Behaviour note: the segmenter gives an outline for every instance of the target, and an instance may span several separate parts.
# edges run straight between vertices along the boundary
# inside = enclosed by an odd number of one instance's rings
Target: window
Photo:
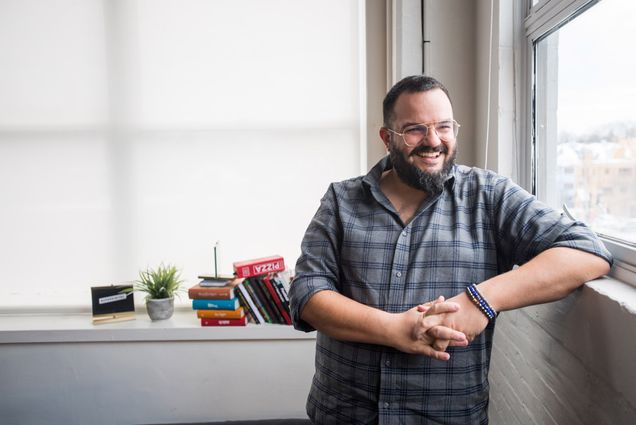
[[[139,270],[165,261],[180,266],[184,278],[194,281],[198,274],[213,272],[213,246],[219,241],[219,271],[230,274],[232,261],[274,254],[282,255],[291,267],[299,254],[301,237],[329,182],[359,174],[364,153],[364,109],[360,106],[365,92],[363,43],[364,2],[335,0],[318,2],[231,0],[209,2],[169,0],[110,1],[28,0],[0,3],[0,187],[0,306],[89,305],[91,286],[134,280]]]
[[[526,26],[534,78],[532,92],[533,104],[534,164],[534,181],[537,196],[557,209],[565,208],[574,217],[585,222],[604,238],[608,246],[616,244],[622,247],[614,255],[628,267],[636,265],[636,215],[636,104],[636,82],[633,78],[633,71],[636,67],[636,58],[631,53],[636,33],[631,17],[636,13],[636,3],[629,0],[579,1],[556,1],[542,2],[530,11]]]

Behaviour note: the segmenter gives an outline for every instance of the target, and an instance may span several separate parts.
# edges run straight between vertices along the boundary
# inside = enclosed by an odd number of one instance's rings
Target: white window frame
[[[536,106],[537,74],[542,71],[537,69],[534,59],[535,44],[563,25],[601,0],[542,0],[533,6],[531,0],[524,0],[523,15],[523,31],[517,33],[521,38],[516,44],[521,54],[517,65],[521,83],[520,94],[523,100],[520,105],[520,116],[525,117],[517,123],[517,131],[521,136],[522,141],[519,174],[520,183],[535,195],[545,193],[540,186],[538,179],[537,159],[548,147],[538,145],[535,127],[537,116]],[[636,286],[636,244],[627,244],[622,241],[603,235],[599,235],[608,249],[614,257],[615,262],[609,276],[630,284]]]

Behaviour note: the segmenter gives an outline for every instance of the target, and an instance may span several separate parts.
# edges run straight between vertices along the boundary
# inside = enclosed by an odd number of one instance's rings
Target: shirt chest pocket
[[[413,275],[412,284],[417,286],[421,282],[435,291],[435,296],[441,295],[452,296],[464,290],[468,284],[482,281],[496,273],[496,252],[488,247],[493,245],[485,241],[482,236],[468,227],[427,229],[427,231],[414,235],[417,240],[414,242],[410,262]]]

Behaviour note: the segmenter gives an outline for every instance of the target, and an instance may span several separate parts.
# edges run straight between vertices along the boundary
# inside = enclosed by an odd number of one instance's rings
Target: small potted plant
[[[134,290],[146,293],[145,301],[148,314],[151,320],[162,320],[170,318],[173,314],[174,310],[174,296],[179,294],[182,282],[179,271],[175,266],[171,265],[165,266],[162,264],[155,269],[149,268],[139,272],[139,280],[135,282]]]

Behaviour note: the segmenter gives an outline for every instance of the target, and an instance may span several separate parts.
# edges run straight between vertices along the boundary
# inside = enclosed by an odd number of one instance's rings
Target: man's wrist
[[[475,284],[470,284],[466,289],[466,293],[471,302],[491,321],[497,316],[497,313],[480,292]]]

